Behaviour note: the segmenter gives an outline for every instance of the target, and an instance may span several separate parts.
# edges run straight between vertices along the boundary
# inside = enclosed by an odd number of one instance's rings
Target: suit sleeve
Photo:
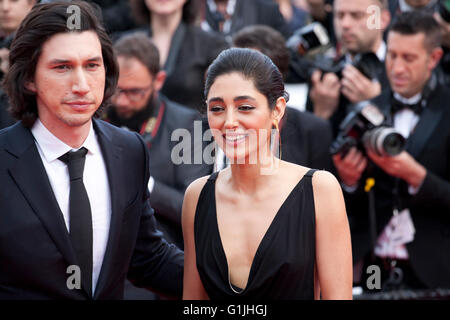
[[[128,277],[132,283],[139,287],[145,287],[151,289],[160,293],[176,297],[182,297],[183,266],[184,256],[183,252],[173,245],[168,243],[163,239],[162,234],[157,228],[154,212],[150,205],[148,188],[149,172],[149,158],[147,149],[140,136],[136,134],[140,142],[145,159],[144,178],[142,181],[142,211],[137,239],[134,251],[131,259]]]
[[[198,144],[194,139],[194,121],[200,121],[197,114],[190,114],[185,116],[187,123],[193,124],[188,129],[192,138],[190,145],[190,150],[186,150],[190,155],[191,163],[172,164],[174,168],[175,185],[169,185],[159,180],[153,176],[152,172],[150,173],[155,179],[155,183],[150,196],[151,203],[158,216],[162,216],[181,228],[181,215],[184,196],[185,191],[190,184],[195,180],[203,176],[210,175],[213,169],[212,165],[206,164],[203,158],[203,151],[208,142],[203,140]],[[200,156],[201,163],[195,163],[196,159],[195,155]],[[203,133],[204,128],[201,129]]]
[[[416,195],[412,197],[413,204],[416,205],[437,204],[441,207],[445,207],[448,213],[450,210],[450,182],[437,175],[429,170],[427,170],[427,173],[422,185]]]

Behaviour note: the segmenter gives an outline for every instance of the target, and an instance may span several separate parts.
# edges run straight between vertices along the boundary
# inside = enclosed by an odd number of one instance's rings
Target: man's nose
[[[0,10],[3,11],[8,11],[10,8],[10,1],[8,0],[4,0],[0,2]]]
[[[73,77],[72,91],[75,93],[84,94],[88,93],[90,89],[89,86],[86,74],[85,74],[84,70],[80,67],[81,68],[75,68],[74,72]]]
[[[398,74],[402,73],[405,69],[405,63],[399,59],[393,59],[391,63],[392,63],[391,70],[394,74]]]
[[[354,24],[353,20],[349,14],[344,14],[340,19],[340,24],[343,29],[349,29]]]
[[[130,103],[129,99],[123,91],[118,90],[113,97],[113,103],[118,106],[128,106]]]

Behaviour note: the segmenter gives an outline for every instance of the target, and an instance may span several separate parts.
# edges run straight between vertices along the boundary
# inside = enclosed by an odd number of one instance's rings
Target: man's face
[[[115,94],[112,98],[112,101],[119,116],[123,118],[129,118],[146,107],[155,90],[154,85],[154,79],[145,65],[135,58],[130,58],[119,56],[118,61],[120,71],[117,89]]]
[[[101,44],[96,33],[92,31],[85,31],[80,33],[76,32],[55,34],[43,44],[42,51],[36,66],[34,80],[26,84],[27,88],[35,93],[36,97],[39,117],[42,122],[50,131],[55,130],[60,132],[90,125],[91,118],[103,101],[105,85],[105,69],[103,61]]]
[[[405,35],[395,32],[389,32],[387,43],[386,69],[388,78],[393,91],[406,98],[412,97],[422,91],[424,85],[430,76],[431,72],[439,60],[440,55],[436,56],[436,53],[430,53],[425,47],[424,43],[425,37],[425,33],[420,33],[413,35]]]
[[[35,3],[35,0],[0,0],[0,30],[5,33],[9,34],[17,30],[21,22],[29,12]]]
[[[335,0],[333,8],[334,10],[334,24],[336,36],[337,38],[344,48],[352,54],[363,52],[375,52],[382,38],[382,33],[385,26],[384,13],[379,15],[380,21],[380,28],[374,28],[374,12],[368,9],[369,7],[377,4],[377,1],[373,0]]]

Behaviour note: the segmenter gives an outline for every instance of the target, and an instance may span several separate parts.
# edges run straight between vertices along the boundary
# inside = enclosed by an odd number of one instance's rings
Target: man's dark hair
[[[145,0],[129,0],[133,15],[138,23],[145,25],[148,25],[150,22],[150,12],[146,5]],[[187,0],[184,5],[183,8],[182,21],[187,24],[193,24],[197,17],[199,10],[199,0]]]
[[[289,51],[285,44],[285,39],[281,33],[271,27],[263,25],[253,25],[244,28],[234,35],[232,40],[235,47],[256,49],[269,57],[278,68],[284,77],[286,77],[289,67],[290,56]]]
[[[424,33],[425,37],[424,46],[429,52],[436,48],[441,46],[442,37],[441,30],[439,25],[432,15],[432,14],[418,10],[413,10],[415,11],[405,12],[397,15],[392,24],[388,32],[395,32],[404,35],[414,35],[420,33]]]
[[[122,56],[126,58],[135,58],[139,61],[146,66],[151,75],[154,76],[160,71],[160,59],[159,52],[157,48],[151,40],[145,33],[141,32],[136,32],[123,37],[114,44],[115,53],[117,57]]]
[[[34,80],[35,71],[44,43],[56,34],[72,32],[94,31],[97,35],[101,44],[103,60],[106,72],[105,81],[104,100],[94,116],[99,117],[109,102],[109,98],[113,95],[117,84],[119,70],[114,54],[111,41],[100,22],[90,4],[84,1],[75,1],[71,2],[55,2],[35,5],[22,22],[11,45],[9,58],[10,68],[3,83],[10,100],[10,111],[14,117],[22,121],[25,126],[31,127],[38,117],[37,105],[35,93],[25,88],[25,84]],[[72,14],[67,12],[67,8],[72,5],[76,5],[80,10],[80,28],[76,28],[72,31],[68,29],[68,19]]]

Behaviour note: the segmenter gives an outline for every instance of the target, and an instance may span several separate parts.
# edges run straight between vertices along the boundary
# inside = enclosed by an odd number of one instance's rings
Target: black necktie
[[[88,196],[83,181],[83,175],[85,160],[87,149],[84,147],[75,152],[70,151],[58,158],[68,165],[70,181],[69,207],[70,223],[70,238],[77,257],[81,273],[81,282],[90,295],[92,295],[92,270],[93,264],[92,260],[93,254],[93,237],[92,224],[91,209]]]

